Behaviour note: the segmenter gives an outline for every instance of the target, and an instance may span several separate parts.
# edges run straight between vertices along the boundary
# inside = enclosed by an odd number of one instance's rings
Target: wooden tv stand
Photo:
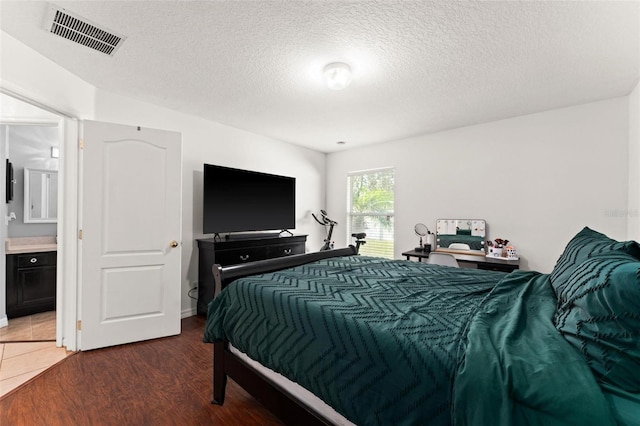
[[[215,284],[212,269],[214,264],[225,266],[287,256],[294,254],[304,254],[307,235],[280,236],[275,234],[271,236],[261,236],[254,238],[244,236],[229,240],[212,238],[202,239],[197,239],[199,252],[198,289],[197,315],[206,315],[208,305],[214,297]]]

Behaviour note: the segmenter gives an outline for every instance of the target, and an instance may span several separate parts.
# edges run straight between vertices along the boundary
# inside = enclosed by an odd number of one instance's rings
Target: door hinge
[[[83,238],[83,230],[81,230],[83,229],[79,230],[78,237],[81,241]]]
[[[82,330],[82,320],[78,320],[77,323],[77,330],[80,331]]]
[[[82,139],[79,139],[79,147],[80,149],[84,149],[84,139],[80,138]]]

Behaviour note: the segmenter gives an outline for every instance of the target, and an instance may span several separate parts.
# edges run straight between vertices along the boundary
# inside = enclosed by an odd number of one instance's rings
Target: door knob
[[[179,243],[177,241],[173,240],[170,243],[170,247],[174,248],[178,247]]]

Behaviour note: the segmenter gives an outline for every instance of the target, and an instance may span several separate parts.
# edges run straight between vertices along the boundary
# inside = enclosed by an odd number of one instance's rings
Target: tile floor
[[[11,319],[7,327],[0,328],[0,398],[4,395],[37,375],[51,366],[57,363],[74,352],[68,352],[63,348],[56,348],[55,343],[56,332],[55,323],[55,312],[46,312],[30,316]]]
[[[12,319],[10,319],[7,327],[0,328],[0,343],[24,341],[39,341],[50,340],[55,341],[56,337],[56,311],[50,311]]]
[[[65,348],[57,348],[54,342],[49,341],[47,342],[30,342],[0,343],[0,397],[26,382],[55,364],[74,352],[67,352]]]

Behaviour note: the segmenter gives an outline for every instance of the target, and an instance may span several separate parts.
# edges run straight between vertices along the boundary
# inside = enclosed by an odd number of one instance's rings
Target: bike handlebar
[[[324,220],[320,221],[313,212],[312,214],[313,218],[320,224],[324,226],[333,225],[337,225],[338,223],[326,217],[326,212],[323,210],[321,210],[322,219]]]

